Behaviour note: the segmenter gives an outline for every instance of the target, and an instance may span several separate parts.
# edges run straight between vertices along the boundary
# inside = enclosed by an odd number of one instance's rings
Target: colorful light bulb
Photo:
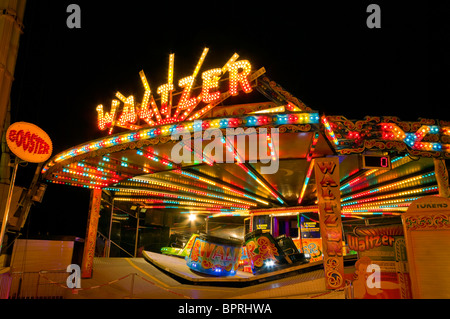
[[[129,96],[125,101],[124,103],[124,107],[121,115],[119,119],[119,122],[121,126],[125,126],[128,124],[132,124],[136,122],[137,120],[137,116],[134,102],[134,98],[133,96]],[[118,95],[120,94],[118,91]]]
[[[168,82],[168,83],[165,84],[158,87],[157,92],[161,97],[161,106],[160,113],[164,115],[169,116],[171,113],[171,93],[174,89],[173,84],[173,80],[174,58],[174,54],[171,54],[169,58]]]
[[[245,60],[241,60],[233,63],[229,66],[230,79],[229,80],[229,90],[230,94],[234,96],[238,94],[238,85],[241,84],[242,90],[246,93],[251,93],[252,89],[250,84],[248,78],[251,72],[251,65],[249,61]],[[240,69],[243,72],[239,72]]]
[[[96,109],[98,113],[98,126],[100,130],[104,130],[107,128],[112,127],[118,106],[120,102],[116,100],[112,100],[112,102],[111,111],[108,113],[103,111],[103,105],[98,105]]]
[[[151,90],[145,75],[143,71],[140,71],[139,75],[140,73],[141,80],[145,90],[143,98],[140,109],[138,114],[140,119],[142,119],[148,123],[150,125],[152,125],[156,124],[152,120],[151,118],[153,114],[153,112],[149,107],[149,103],[151,95]]]
[[[220,92],[216,91],[213,93],[209,92],[213,89],[218,88],[219,84],[219,78],[223,71],[219,68],[215,68],[204,72],[202,74],[203,83],[202,88],[202,98],[203,102],[208,103],[214,102],[220,98]]]

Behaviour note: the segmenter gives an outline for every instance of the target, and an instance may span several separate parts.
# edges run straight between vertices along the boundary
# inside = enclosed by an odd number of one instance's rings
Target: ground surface
[[[330,292],[325,289],[323,269],[310,272],[242,288],[205,286],[183,284],[167,275],[142,258],[95,258],[93,275],[91,279],[81,279],[81,289],[74,293],[68,289],[65,297],[69,299],[119,299],[128,298],[163,299],[255,299],[278,298],[286,299],[293,298],[344,298],[344,292]]]

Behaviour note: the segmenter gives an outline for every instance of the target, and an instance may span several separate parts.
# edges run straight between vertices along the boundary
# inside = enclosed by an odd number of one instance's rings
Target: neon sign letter
[[[208,103],[210,103],[219,99],[220,97],[220,92],[218,91],[211,93],[210,90],[218,87],[219,85],[219,77],[223,71],[219,68],[215,68],[217,69],[214,69],[203,72],[202,77],[203,81],[202,92],[202,98],[203,102]]]
[[[236,61],[240,55],[235,53],[222,68],[216,68],[208,70],[202,73],[203,82],[200,93],[193,97],[194,84],[209,49],[205,47],[192,75],[181,78],[177,85],[183,89],[177,105],[175,106],[176,110],[172,115],[172,95],[174,91],[174,54],[170,54],[167,83],[159,86],[157,92],[161,98],[160,108],[156,103],[146,77],[142,70],[139,74],[145,91],[140,104],[135,105],[135,100],[133,96],[126,97],[117,91],[116,96],[119,100],[113,100],[110,113],[104,112],[103,105],[98,105],[96,109],[98,113],[98,126],[101,131],[109,128],[110,135],[114,126],[135,130],[140,127],[139,119],[145,121],[149,126],[160,125],[184,121],[197,106],[201,102],[208,104],[189,117],[189,120],[194,120],[209,111],[218,104],[230,96],[237,95],[240,89],[247,94],[253,91],[250,82],[265,72],[254,72],[251,78],[251,63],[246,60]],[[219,79],[228,71],[229,73],[229,94],[219,91]],[[120,101],[124,103],[120,116],[116,121],[119,109]],[[165,115],[164,120],[161,115]]]
[[[252,89],[248,80],[248,76],[250,75],[251,70],[251,66],[250,62],[246,60],[241,60],[243,61],[238,61],[234,63],[229,67],[230,77],[229,90],[231,95],[238,95],[238,84],[240,83],[242,88],[245,93],[251,93]],[[242,73],[238,73],[239,69],[243,69]]]

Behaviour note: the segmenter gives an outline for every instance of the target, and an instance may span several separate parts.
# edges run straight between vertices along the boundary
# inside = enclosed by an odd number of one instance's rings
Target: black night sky
[[[450,56],[444,49],[449,41],[448,5],[419,3],[405,1],[342,1],[327,2],[307,1],[244,1],[196,2],[144,1],[28,0],[11,98],[12,122],[23,121],[34,123],[46,131],[53,140],[54,155],[73,146],[107,135],[96,128],[96,105],[103,104],[108,109],[116,91],[139,97],[143,94],[138,71],[144,70],[154,91],[166,80],[169,53],[175,53],[175,81],[191,73],[204,47],[210,49],[203,68],[222,66],[234,52],[251,61],[255,68],[265,67],[268,76],[313,109],[326,114],[343,115],[350,119],[362,119],[367,115],[392,115],[404,120],[416,120],[420,117],[450,120],[447,94],[450,90],[449,72]],[[28,222],[30,234],[69,235],[84,237],[89,201],[89,190],[49,185],[42,204],[32,207]],[[81,29],[68,29],[66,6],[76,2],[81,8]],[[377,3],[381,9],[381,29],[368,29],[366,8],[371,3]],[[28,187],[37,164],[29,164],[27,168],[19,168],[17,185]]]

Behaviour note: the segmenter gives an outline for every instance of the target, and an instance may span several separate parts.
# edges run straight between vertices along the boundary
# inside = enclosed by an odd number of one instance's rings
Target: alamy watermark
[[[371,29],[375,28],[377,29],[381,28],[381,9],[379,5],[375,4],[371,4],[367,7],[366,12],[368,13],[372,13],[367,17],[366,22],[367,27]]]
[[[181,140],[173,146],[171,153],[171,160],[177,164],[185,163],[186,164],[198,161],[204,161],[208,163],[255,163],[259,162],[266,165],[261,165],[260,174],[273,174],[277,172],[279,167],[279,132],[278,128],[270,128],[270,134],[266,128],[260,128],[258,133],[255,128],[251,127],[245,129],[241,127],[235,128],[227,128],[224,135],[221,129],[215,128],[209,128],[203,131],[202,126],[203,124],[201,120],[196,120],[193,125],[194,133],[194,139],[191,138],[191,133],[186,129],[172,131],[171,140]],[[204,147],[203,146],[203,141],[210,141]]]
[[[68,264],[66,271],[70,273],[72,273],[67,277],[66,282],[66,284],[68,288],[72,289],[77,288],[75,289],[80,289],[81,287],[81,273],[80,266],[76,264],[70,264],[69,266]]]
[[[81,28],[81,9],[79,5],[77,4],[71,4],[67,7],[66,12],[71,14],[66,18],[66,24],[68,28],[72,29],[76,28],[77,29]]]
[[[366,284],[368,288],[381,288],[381,269],[379,265],[375,264],[369,264],[366,271],[370,274],[367,278],[366,280]]]

